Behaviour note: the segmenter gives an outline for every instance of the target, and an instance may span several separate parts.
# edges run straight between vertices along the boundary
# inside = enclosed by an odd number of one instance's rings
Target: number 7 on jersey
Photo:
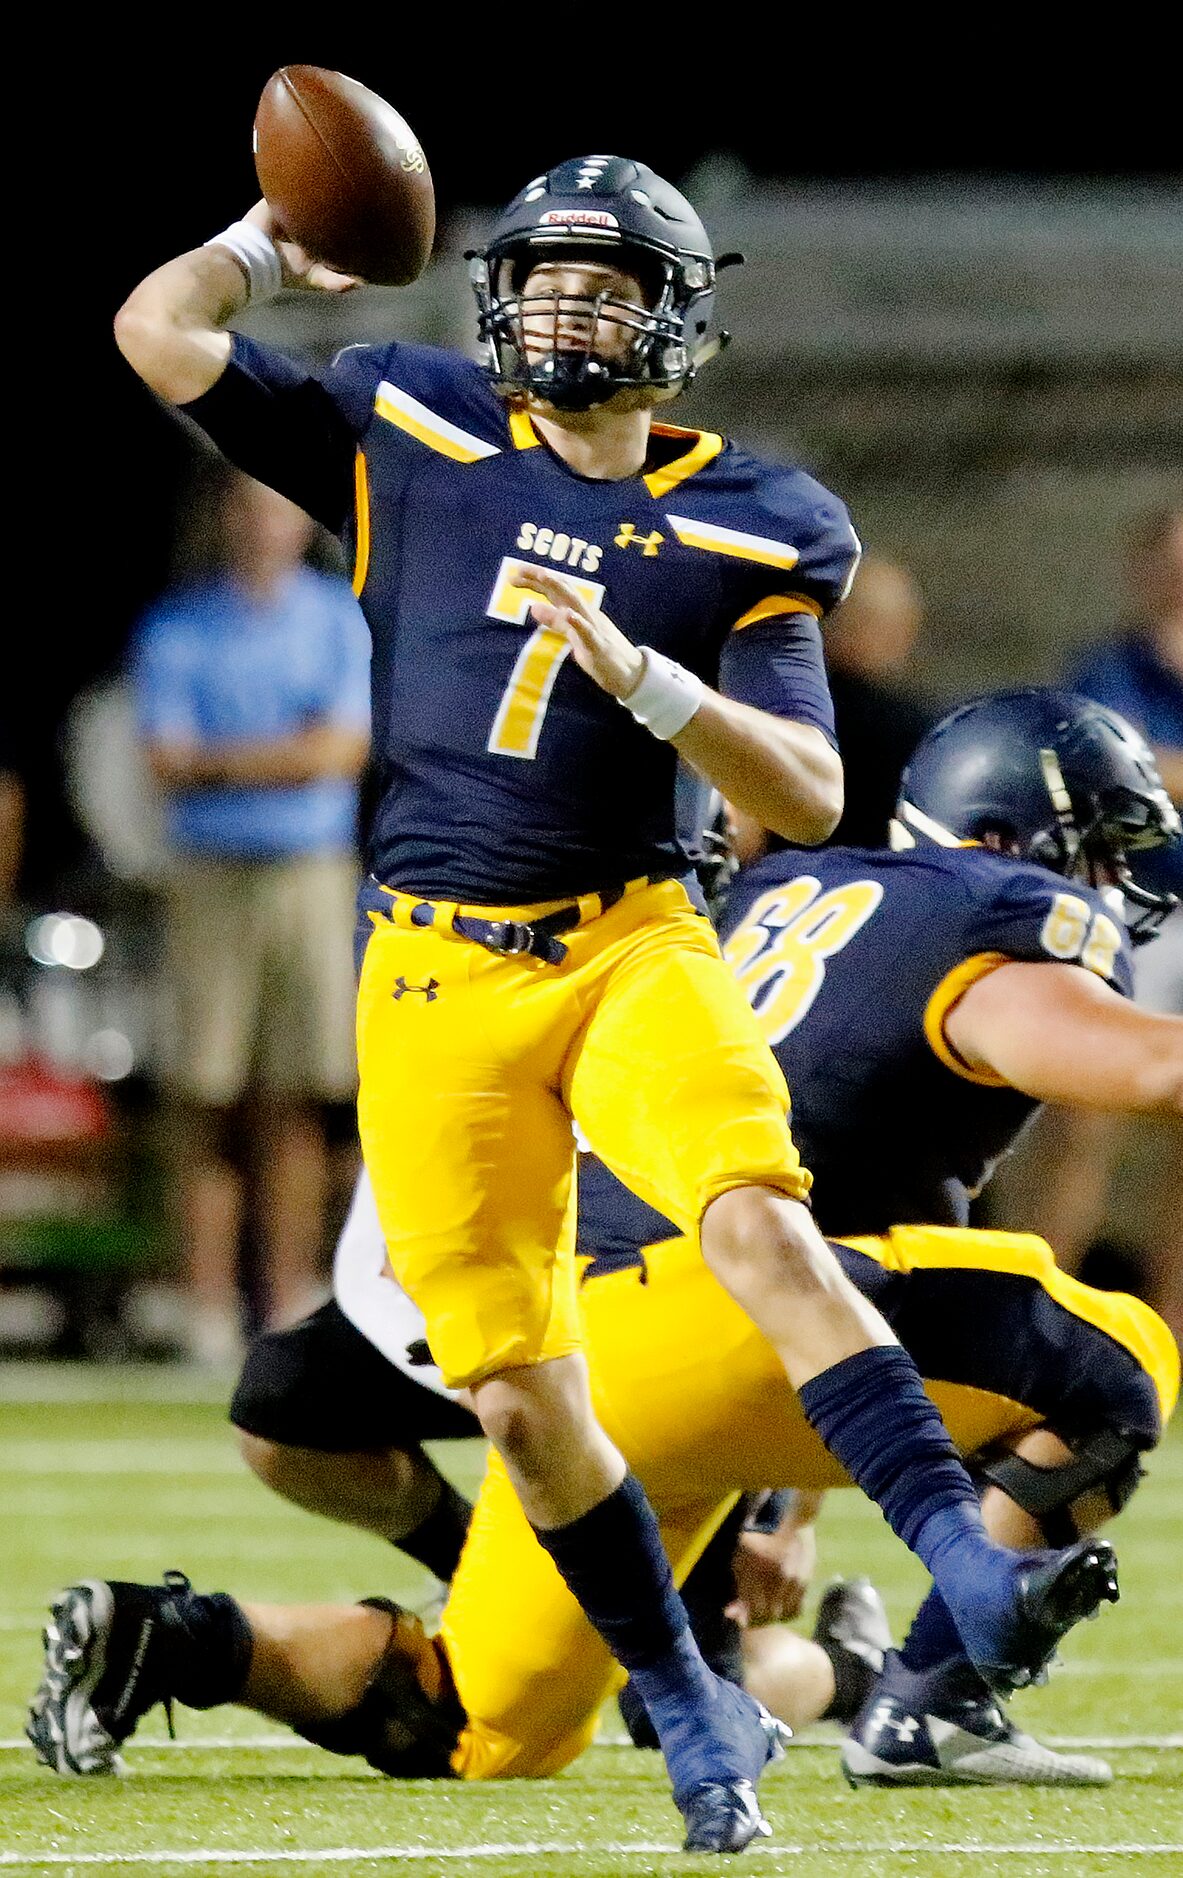
[[[540,733],[559,668],[571,649],[568,639],[552,627],[536,626],[526,639],[515,662],[500,701],[486,747],[490,752],[530,760],[536,756]],[[486,612],[489,618],[518,625],[529,625],[531,603],[545,601],[545,596],[528,585],[532,565],[506,556],[502,561]],[[569,579],[568,584],[589,604],[601,608],[605,593],[604,583]]]

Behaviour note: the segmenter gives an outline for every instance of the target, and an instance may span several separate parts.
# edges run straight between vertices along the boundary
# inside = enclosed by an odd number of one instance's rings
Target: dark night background
[[[318,63],[346,71],[390,99],[406,116],[424,144],[435,181],[443,241],[453,207],[505,201],[538,168],[587,148],[638,154],[676,181],[710,151],[734,151],[756,177],[882,179],[918,174],[1129,175],[1177,190],[1175,112],[1158,109],[1145,71],[1126,109],[1112,62],[1091,77],[1093,96],[1069,83],[1058,47],[1000,67],[975,51],[946,55],[949,76],[934,74],[932,46],[893,45],[884,65],[870,46],[836,46],[837,27],[809,37],[795,21],[779,24],[780,43],[718,48],[721,30],[680,29],[669,12],[612,32],[519,35],[511,45],[488,13],[451,28],[448,50],[423,44],[427,16],[379,15],[377,28],[344,32],[236,29],[224,13],[213,20],[217,43],[146,50],[138,32],[114,19],[101,49],[72,60],[71,168],[50,203],[66,203],[66,239],[55,238],[30,356],[59,361],[62,404],[34,418],[43,451],[23,549],[43,576],[20,636],[32,649],[33,672],[5,707],[30,784],[29,855],[61,855],[75,837],[54,789],[54,733],[73,692],[119,659],[131,620],[162,583],[185,446],[177,428],[121,361],[111,337],[111,317],[130,288],[156,264],[208,238],[256,199],[250,137],[255,104],[269,73],[285,62]],[[646,55],[659,40],[684,49]]]

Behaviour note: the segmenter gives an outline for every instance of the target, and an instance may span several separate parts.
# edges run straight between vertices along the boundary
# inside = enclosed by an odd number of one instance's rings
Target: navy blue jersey
[[[814,1177],[813,1204],[822,1229],[835,1234],[877,1233],[899,1223],[964,1224],[972,1197],[1038,1104],[988,1072],[975,1072],[957,1058],[943,1031],[948,1012],[974,979],[1007,960],[1070,962],[1096,972],[1128,996],[1132,981],[1128,936],[1097,893],[1041,868],[972,848],[933,847],[901,851],[845,849],[778,852],[736,876],[721,928],[726,957],[752,1004],[790,1084],[794,1140]]]
[[[975,978],[1008,960],[1069,962],[1099,974],[1125,996],[1132,986],[1129,938],[1096,892],[1037,867],[970,848],[923,847],[902,852],[847,849],[777,852],[736,876],[721,925],[725,955],[752,1003],[790,1084],[793,1136],[814,1179],[811,1201],[823,1231],[846,1235],[876,1234],[908,1222],[962,1226],[974,1195],[1038,1105],[1033,1099],[960,1062],[944,1034],[944,1017]],[[676,1230],[585,1155],[580,1172],[580,1249],[610,1263]]]
[[[373,642],[373,732],[379,791],[368,861],[383,884],[467,902],[515,904],[578,893],[648,873],[683,873],[687,861],[674,824],[675,754],[576,667],[560,634],[534,626],[527,583],[531,564],[562,571],[636,643],[651,645],[738,699],[834,733],[817,623],[844,594],[859,552],[844,506],[802,471],[765,466],[715,434],[655,426],[648,469],[635,477],[603,482],[578,476],[544,445],[525,414],[506,407],[480,368],[459,356],[411,344],[348,347],[322,376],[237,335],[226,371],[210,391],[184,408],[238,466],[285,493],[345,539]]]

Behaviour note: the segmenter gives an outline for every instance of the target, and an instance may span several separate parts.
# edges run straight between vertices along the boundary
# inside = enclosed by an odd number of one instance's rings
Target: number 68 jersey
[[[1062,962],[1097,973],[1125,996],[1133,987],[1128,936],[1097,892],[1038,867],[974,848],[923,847],[901,852],[842,849],[776,852],[737,876],[722,924],[725,957],[748,996],[793,1092],[793,1136],[814,1179],[812,1199],[820,1225],[830,1235],[879,1233],[904,1223],[965,1224],[970,1200],[1038,1105],[1033,1099],[960,1061],[945,1033],[945,1018],[974,980],[1008,961]]]
[[[373,745],[380,789],[368,860],[381,883],[455,901],[512,905],[563,897],[648,874],[679,874],[688,865],[674,828],[675,755],[577,667],[565,637],[533,621],[529,570],[540,565],[561,573],[632,640],[670,655],[734,698],[834,734],[818,623],[847,590],[860,550],[843,505],[802,471],[762,464],[716,434],[655,426],[644,472],[615,481],[579,476],[547,448],[524,410],[509,409],[478,366],[454,354],[405,343],[347,348],[326,373],[316,374],[238,334],[223,377],[185,410],[241,468],[281,491],[346,540],[373,642]]]

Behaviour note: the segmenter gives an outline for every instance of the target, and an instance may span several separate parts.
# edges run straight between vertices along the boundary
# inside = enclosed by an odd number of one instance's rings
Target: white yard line
[[[529,1842],[438,1847],[418,1845],[255,1850],[227,1848],[102,1852],[0,1852],[0,1866],[131,1866],[289,1864],[376,1862],[471,1861],[588,1854],[634,1857],[670,1856],[680,1849],[674,1842],[585,1842]],[[992,1854],[996,1856],[1036,1856],[1043,1857],[1176,1855],[1183,1852],[1183,1842],[1067,1842],[1055,1845],[1044,1840],[995,1844],[984,1841],[942,1842],[935,1839],[872,1841],[853,1840],[787,1844],[758,1843],[748,1846],[745,1857],[827,1856]]]
[[[135,1735],[130,1750],[185,1752],[192,1753],[238,1749],[302,1752],[311,1751],[313,1744],[289,1733],[212,1735],[173,1740],[165,1736]],[[1127,1751],[1177,1752],[1183,1750],[1183,1734],[1104,1736],[1041,1734],[1039,1738],[1047,1746],[1062,1748]],[[830,1739],[800,1738],[789,1743],[789,1751],[836,1751],[841,1737],[836,1731]],[[629,1736],[616,1734],[597,1737],[594,1747],[633,1749]],[[0,1752],[29,1751],[29,1742],[22,1737],[0,1738]]]

